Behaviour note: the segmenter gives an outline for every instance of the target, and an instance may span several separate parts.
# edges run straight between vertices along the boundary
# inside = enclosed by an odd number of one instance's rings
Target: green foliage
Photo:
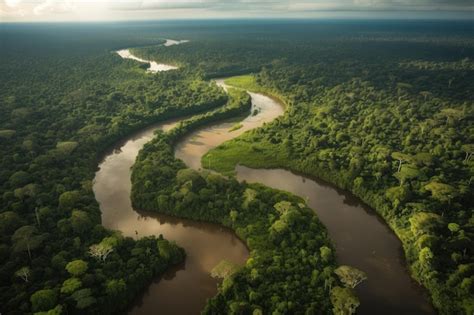
[[[88,267],[88,263],[82,260],[75,260],[68,263],[65,268],[71,275],[77,277],[82,275],[87,271]]]
[[[423,212],[416,213],[409,218],[410,226],[411,231],[416,238],[424,234],[431,234],[436,235],[439,230],[443,225],[443,220],[439,215],[432,213]]]
[[[64,314],[64,309],[62,305],[58,305],[53,309],[49,310],[45,312],[37,312],[33,314],[35,315],[60,315]]]
[[[231,276],[237,272],[239,270],[240,266],[232,262],[225,260],[220,261],[211,271],[211,275],[213,278],[217,278],[224,279]]]
[[[350,288],[353,289],[359,284],[363,281],[367,279],[367,275],[362,271],[354,267],[343,265],[342,265],[337,268],[336,268],[334,272],[338,276],[340,280],[345,286]]]
[[[58,142],[56,146],[56,148],[61,154],[68,155],[72,153],[77,147],[78,146],[78,142],[74,141],[67,141],[65,142]]]
[[[348,288],[343,288],[336,286],[331,291],[331,301],[333,305],[333,313],[336,315],[348,315],[355,314],[357,308],[360,304],[359,300],[354,293],[352,289]]]
[[[425,189],[431,192],[433,198],[437,199],[438,200],[443,203],[449,203],[452,199],[456,197],[458,193],[455,188],[447,184],[442,183],[438,182],[431,182],[423,187],[425,188]]]
[[[63,282],[61,289],[61,293],[63,294],[67,294],[69,295],[73,293],[82,286],[82,282],[77,278],[69,278]]]
[[[0,234],[2,235],[6,235],[11,233],[15,231],[22,223],[20,216],[16,213],[12,211],[6,211],[2,213],[0,213]]]
[[[92,220],[90,218],[87,212],[80,210],[73,210],[71,216],[71,225],[74,232],[78,234],[83,234],[91,229],[93,226]]]
[[[72,294],[72,298],[75,300],[76,304],[76,308],[79,310],[84,310],[90,307],[96,303],[98,301],[93,297],[92,293],[92,290],[88,288],[84,288],[84,289],[79,290]]]
[[[113,298],[119,298],[125,294],[127,289],[125,281],[122,279],[112,279],[114,280],[109,280],[106,284],[106,293]]]
[[[79,191],[69,191],[62,193],[59,197],[59,207],[62,209],[66,210],[70,210],[74,207],[77,206],[81,198],[81,195]]]
[[[32,251],[38,249],[42,244],[46,237],[45,234],[40,235],[37,228],[33,226],[26,225],[19,228],[15,231],[11,237],[13,249],[16,252],[23,252],[27,251],[28,255],[31,259],[32,255]]]
[[[320,254],[323,261],[327,262],[332,260],[333,259],[333,255],[332,251],[329,247],[325,246],[321,246],[319,250],[320,250]]]
[[[30,300],[30,301],[32,305],[32,310],[36,312],[39,311],[47,311],[54,308],[56,306],[57,300],[57,294],[54,290],[50,289],[42,289],[44,290],[39,290],[32,294]]]
[[[15,135],[16,131],[15,130],[11,130],[5,129],[4,130],[0,130],[0,139],[4,138],[5,139],[9,139],[13,137]]]

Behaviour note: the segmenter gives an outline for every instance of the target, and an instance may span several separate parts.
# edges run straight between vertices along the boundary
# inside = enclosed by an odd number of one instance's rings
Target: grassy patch
[[[252,143],[251,140],[246,138],[246,134],[229,141],[207,152],[202,158],[202,164],[204,168],[211,169],[226,175],[235,175],[235,165],[242,165],[254,168],[268,168],[277,167],[288,158],[285,152],[275,150],[275,147],[270,147],[270,145],[263,142],[257,143]]]
[[[224,81],[226,85],[237,87],[242,89],[246,89],[252,91],[257,91],[261,89],[261,86],[256,82],[256,78],[252,75],[243,75],[241,76],[230,77]]]

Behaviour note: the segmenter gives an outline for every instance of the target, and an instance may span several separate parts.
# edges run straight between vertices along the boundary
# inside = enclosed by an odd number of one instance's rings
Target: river
[[[116,52],[119,56],[125,59],[130,59],[138,61],[144,63],[149,63],[149,67],[145,70],[148,72],[155,73],[163,71],[167,71],[171,70],[178,69],[178,67],[171,65],[160,63],[153,61],[145,60],[135,56],[131,53],[129,49],[123,49]],[[182,44],[188,42],[188,40],[176,40],[166,39],[165,43],[162,45],[166,47]]]
[[[165,238],[172,240],[185,249],[187,256],[185,263],[166,272],[164,276],[152,283],[131,309],[130,314],[194,314],[198,314],[205,304],[206,299],[215,295],[217,282],[209,276],[210,270],[224,258],[242,265],[248,257],[248,252],[244,244],[230,231],[213,224],[198,223],[157,214],[137,211],[131,207],[130,196],[131,185],[130,178],[132,166],[139,151],[146,142],[150,141],[156,129],[170,130],[178,121],[170,121],[153,126],[131,136],[108,153],[100,164],[94,183],[94,192],[102,211],[102,222],[105,227],[123,232],[125,236],[138,237],[163,234]],[[384,222],[375,215],[373,211],[351,195],[331,185],[280,169],[268,170],[259,170],[238,166],[236,170],[238,179],[250,182],[259,182],[268,186],[289,191],[306,198],[310,207],[315,210],[319,218],[327,228],[336,248],[339,263],[357,267],[368,274],[368,280],[356,288],[361,301],[357,314],[430,314],[434,313],[421,288],[412,281],[405,267],[400,242]],[[185,137],[176,145],[175,155],[192,168],[201,169],[200,160],[206,152],[224,142],[274,119],[284,112],[283,107],[273,99],[257,93],[251,93],[253,109],[257,109],[258,114],[244,119],[240,129],[230,131],[235,122],[221,122],[199,129]],[[224,86],[223,80],[216,80],[219,85]]]

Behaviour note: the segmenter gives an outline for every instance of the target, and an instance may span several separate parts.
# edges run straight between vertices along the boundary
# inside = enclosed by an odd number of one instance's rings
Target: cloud
[[[74,11],[76,8],[74,1],[68,0],[46,0],[36,5],[33,9],[33,13],[36,15],[41,15],[46,13],[53,14],[64,13]]]
[[[21,0],[5,0],[6,7],[7,6],[11,8],[14,8],[18,6],[21,2]]]
[[[464,12],[464,16],[471,14],[471,18],[474,11],[474,4],[472,0],[0,0],[0,20],[4,17],[23,19],[32,19],[53,20],[60,16],[64,19],[69,16],[73,19],[111,19],[162,18],[179,18],[196,17],[200,18],[213,17],[240,17],[244,16],[263,17],[308,17],[319,12],[378,12],[439,12]],[[375,13],[371,14],[376,17]]]

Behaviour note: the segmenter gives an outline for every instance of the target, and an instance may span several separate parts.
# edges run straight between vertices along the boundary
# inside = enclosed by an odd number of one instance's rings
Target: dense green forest
[[[146,75],[139,63],[123,60],[112,51],[120,45],[136,46],[136,40],[123,35],[119,38],[110,32],[96,33],[92,28],[85,35],[76,30],[72,39],[68,32],[23,32],[17,29],[2,30],[1,70],[0,101],[0,197],[0,264],[0,313],[5,314],[19,314],[48,311],[52,314],[112,313],[125,308],[153,277],[163,272],[168,266],[182,261],[185,255],[180,248],[158,236],[135,241],[104,229],[100,223],[100,211],[92,191],[92,180],[102,151],[126,135],[155,121],[211,109],[226,102],[227,96],[214,85],[209,84],[186,72],[173,71],[159,76]]]
[[[474,307],[473,127],[474,47],[471,22],[254,21],[196,22],[98,24],[82,25],[2,25],[0,31],[0,294],[1,314],[47,313],[52,314],[114,313],[123,310],[154,276],[184,259],[185,253],[176,245],[158,236],[134,241],[100,225],[100,211],[91,187],[98,162],[105,149],[132,132],[157,121],[212,110],[228,102],[228,106],[184,123],[171,134],[160,134],[143,150],[134,169],[134,182],[150,181],[143,187],[134,186],[133,195],[136,205],[194,219],[212,221],[231,227],[248,244],[252,257],[245,266],[223,283],[217,296],[210,300],[204,312],[267,313],[327,313],[354,310],[358,299],[336,279],[334,254],[324,228],[311,211],[294,196],[256,185],[246,185],[208,172],[198,173],[185,169],[183,163],[173,157],[172,145],[179,136],[200,124],[248,111],[244,95],[229,96],[206,80],[213,77],[253,73],[232,83],[280,97],[289,106],[285,115],[276,121],[213,150],[213,167],[230,174],[237,162],[255,167],[282,167],[325,179],[351,191],[374,208],[387,222],[403,242],[406,258],[414,277],[430,291],[435,306],[443,314],[472,314]],[[118,57],[113,50],[132,47],[138,56],[179,65],[181,69],[152,75],[145,72],[146,65]],[[166,47],[159,46],[165,38],[190,39],[188,44]],[[155,167],[157,162],[168,167]]]

